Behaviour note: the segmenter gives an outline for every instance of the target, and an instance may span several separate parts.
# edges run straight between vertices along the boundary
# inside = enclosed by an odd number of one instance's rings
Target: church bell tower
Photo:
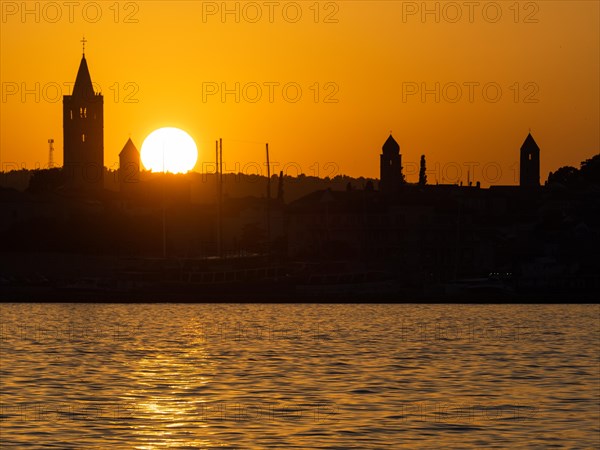
[[[520,152],[520,186],[525,187],[538,187],[540,184],[540,149],[530,133],[529,133],[521,147]]]
[[[85,37],[82,41],[83,45],[83,53],[76,79],[71,95],[63,96],[64,169],[66,176],[66,186],[75,189],[103,189],[104,162],[103,119],[103,97],[99,92],[95,94],[85,55]]]
[[[386,193],[391,193],[397,191],[400,186],[403,182],[400,148],[399,144],[395,140],[390,133],[390,135],[382,147],[382,152],[380,156],[380,191]]]

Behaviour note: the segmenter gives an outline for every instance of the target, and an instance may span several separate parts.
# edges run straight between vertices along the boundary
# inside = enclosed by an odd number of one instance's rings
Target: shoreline
[[[465,279],[458,283],[453,281],[412,284],[386,271],[357,266],[345,267],[343,261],[339,261],[339,268],[326,272],[317,264],[305,261],[269,262],[265,255],[252,255],[234,258],[211,259],[193,258],[159,258],[125,255],[96,255],[48,253],[3,252],[0,261],[0,302],[52,303],[56,302],[149,303],[173,302],[188,303],[465,303],[543,303],[552,302],[575,303],[596,303],[595,277],[588,285],[577,287],[571,280],[565,279],[562,287],[518,284],[521,280],[496,280],[481,278]]]
[[[456,304],[543,304],[548,303],[581,304],[595,304],[597,300],[594,292],[579,292],[573,295],[565,293],[519,293],[504,297],[496,296],[463,296],[425,295],[415,290],[385,294],[374,294],[364,293],[353,295],[308,295],[295,291],[284,293],[277,289],[260,291],[253,293],[241,285],[239,291],[218,293],[212,292],[208,293],[190,289],[173,292],[156,291],[106,292],[78,290],[64,290],[45,287],[4,287],[0,291],[0,303],[91,303],[138,304],[171,303],[207,304],[214,303],[273,303],[338,304],[390,304],[394,303],[409,304],[435,304],[439,303]]]

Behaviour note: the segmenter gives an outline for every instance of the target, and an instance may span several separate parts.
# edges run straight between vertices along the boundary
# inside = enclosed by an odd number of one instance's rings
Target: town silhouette
[[[426,155],[421,156],[418,183],[405,182],[400,145],[393,135],[382,136],[380,163],[380,180],[347,177],[323,178],[275,174],[266,176],[223,173],[222,164],[228,150],[217,140],[213,173],[166,174],[143,171],[135,142],[128,138],[119,155],[119,169],[113,172],[104,167],[104,98],[94,90],[84,52],[71,95],[63,98],[64,167],[35,170],[18,170],[2,174],[0,228],[3,245],[0,276],[1,300],[196,301],[471,301],[542,301],[554,298],[577,301],[591,299],[600,286],[600,157],[598,153],[577,167],[560,167],[541,184],[540,159],[544,155],[530,132],[513,150],[519,157],[519,186],[483,186],[470,178],[466,184],[432,184],[427,178]]]

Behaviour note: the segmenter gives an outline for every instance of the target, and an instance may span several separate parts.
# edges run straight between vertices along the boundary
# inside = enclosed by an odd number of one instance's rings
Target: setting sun
[[[368,1],[0,0],[0,448],[156,448],[363,448],[367,449],[598,448],[600,441],[600,115],[600,0]]]
[[[185,173],[194,168],[198,156],[197,147],[192,137],[184,131],[177,128],[167,127],[155,130],[151,134],[147,136],[142,145],[141,150],[141,158],[144,167],[154,172]]]

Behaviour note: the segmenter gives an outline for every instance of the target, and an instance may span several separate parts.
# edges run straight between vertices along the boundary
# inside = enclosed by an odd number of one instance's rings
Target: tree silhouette
[[[582,161],[580,170],[571,166],[564,166],[549,174],[548,179],[548,184],[560,184],[568,188],[582,188],[594,184],[600,184],[600,155],[596,155],[589,159]]]
[[[549,174],[548,179],[548,184],[561,184],[567,187],[573,187],[578,184],[579,178],[579,170],[574,167],[570,166],[564,166]]]
[[[50,169],[41,169],[32,171],[27,191],[31,193],[37,193],[54,191],[65,183],[65,176],[64,171],[60,168],[52,168]]]
[[[427,183],[426,166],[425,155],[421,155],[420,163],[419,180],[419,185],[426,185]]]
[[[600,153],[591,158],[582,162],[581,165],[580,174],[586,184],[600,184]]]

